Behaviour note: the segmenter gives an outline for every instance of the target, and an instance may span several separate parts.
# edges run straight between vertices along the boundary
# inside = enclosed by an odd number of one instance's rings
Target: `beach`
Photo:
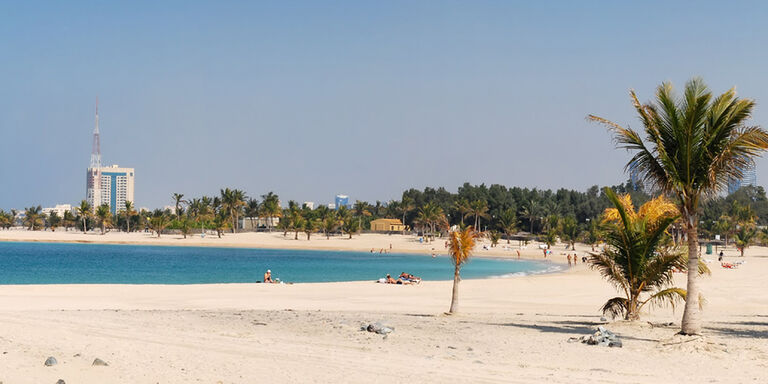
[[[418,285],[406,286],[358,282],[282,284],[142,285],[0,285],[0,380],[4,383],[51,382],[62,379],[69,383],[137,383],[368,382],[413,381],[417,382],[582,383],[708,383],[768,382],[768,298],[763,280],[768,270],[768,248],[750,247],[742,260],[733,248],[726,250],[726,261],[746,260],[738,269],[725,269],[711,262],[712,275],[703,278],[705,336],[685,338],[677,335],[683,308],[651,308],[637,322],[601,321],[600,306],[617,293],[611,285],[581,263],[560,273],[461,281],[459,314],[444,315],[450,303],[451,281],[425,281]],[[102,235],[55,232],[0,231],[0,240],[92,242],[167,245],[223,246],[377,251],[392,244],[393,251],[425,254],[444,251],[441,239],[426,245],[413,236],[367,234],[328,240],[315,234],[310,242],[276,233],[195,237],[184,240],[168,234],[159,239],[143,233]],[[594,347],[568,339],[593,333],[600,324],[621,336],[623,348]],[[496,248],[476,250],[475,256],[518,257],[503,241]],[[375,321],[395,328],[387,337],[359,329]],[[521,252],[522,257],[544,259],[534,243]],[[562,244],[554,249],[550,259],[557,263],[566,263]],[[49,355],[59,362],[50,368],[42,364]],[[110,366],[90,366],[95,357],[106,361]],[[676,275],[677,286],[685,287],[685,274]],[[577,252],[590,247],[577,244]]]

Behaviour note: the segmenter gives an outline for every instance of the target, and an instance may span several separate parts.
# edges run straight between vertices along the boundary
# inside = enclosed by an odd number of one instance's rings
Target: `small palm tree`
[[[151,230],[155,232],[159,238],[161,234],[170,223],[168,215],[164,210],[157,209],[148,217],[147,224]]]
[[[471,206],[468,200],[462,198],[457,200],[454,204],[454,208],[458,214],[460,218],[460,224],[463,228],[464,224],[464,219],[472,215],[471,210]]]
[[[349,235],[349,239],[352,239],[353,234],[358,232],[359,228],[359,226],[358,221],[351,218],[348,218],[347,220],[343,222],[342,226],[342,230]]]
[[[400,211],[402,215],[402,221],[404,228],[402,234],[405,235],[406,218],[407,214],[415,209],[415,204],[413,198],[404,195],[399,205]]]
[[[722,190],[729,179],[742,179],[744,169],[754,166],[754,159],[768,148],[768,133],[758,126],[746,126],[755,104],[753,100],[737,98],[734,88],[715,97],[701,79],[695,78],[687,82],[682,99],[675,96],[671,83],[664,83],[657,88],[655,102],[644,104],[640,103],[634,91],[630,92],[632,102],[643,126],[643,134],[600,117],[589,115],[590,120],[606,125],[613,134],[618,145],[635,153],[626,166],[638,172],[643,179],[665,193],[674,195],[687,236],[688,246],[688,264],[687,297],[681,327],[681,334],[700,334],[702,327],[699,300],[698,248],[699,204],[702,198]]]
[[[40,228],[43,224],[42,219],[42,208],[39,204],[38,206],[33,206],[25,209],[25,222],[29,230],[36,230]]]
[[[329,240],[330,238],[330,234],[337,230],[338,225],[338,221],[335,215],[336,214],[332,214],[323,219],[323,220],[322,224],[324,233],[325,233],[327,239]]]
[[[312,233],[316,231],[318,227],[318,220],[311,217],[306,217],[305,220],[303,229],[307,237],[307,240],[310,240],[310,237]]]
[[[97,209],[95,214],[99,221],[101,229],[101,234],[104,235],[105,233],[105,228],[110,222],[111,215],[110,208],[109,204],[101,204]]]
[[[502,236],[500,232],[495,230],[490,230],[492,231],[488,231],[488,237],[491,242],[491,247],[496,247],[496,246],[501,238],[501,236]]]
[[[662,247],[665,237],[668,241],[667,229],[679,216],[677,208],[662,196],[648,202],[635,211],[629,194],[619,197],[610,188],[605,188],[605,194],[614,206],[605,211],[603,220],[606,225],[606,241],[608,246],[601,254],[593,254],[589,259],[591,268],[596,269],[608,280],[624,293],[624,296],[615,297],[607,301],[602,308],[603,313],[615,317],[623,315],[625,320],[638,320],[640,310],[648,303],[675,305],[678,301],[685,300],[687,290],[670,286],[673,282],[673,270],[685,270],[687,262],[687,256],[677,248]],[[708,271],[702,263],[697,270],[697,274]]]
[[[475,217],[474,228],[480,229],[480,218],[486,219],[490,218],[488,211],[488,206],[486,200],[474,200],[470,205],[470,209],[469,213]]]
[[[578,239],[581,233],[581,231],[575,218],[571,216],[566,216],[559,222],[560,228],[560,235],[562,240],[570,244],[572,250],[575,250],[575,243]]]
[[[462,265],[467,262],[474,248],[479,235],[471,226],[463,230],[455,231],[449,233],[448,246],[449,252],[454,268],[454,274],[451,304],[448,314],[455,314],[458,310],[458,303],[459,297],[458,290],[460,279],[460,270]]]
[[[517,230],[517,225],[518,221],[513,209],[507,209],[500,214],[499,219],[499,227],[504,233],[507,237],[507,244],[511,243],[510,242],[510,238]]]
[[[258,219],[260,205],[258,200],[251,198],[247,201],[244,212],[246,217],[248,217],[250,222],[251,222],[251,226],[252,230],[256,231],[258,226],[254,224],[254,219]]]
[[[272,191],[267,194],[261,196],[262,200],[260,211],[261,217],[265,218],[268,230],[271,232],[272,230],[273,218],[277,218],[281,217],[282,213],[280,206],[278,195],[274,194]]]
[[[741,257],[745,256],[744,255],[745,249],[749,247],[755,239],[757,235],[757,229],[753,226],[744,225],[739,228],[739,230],[734,234],[733,239],[737,248],[740,252]]]
[[[87,219],[91,216],[92,212],[91,207],[86,200],[82,200],[79,207],[78,206],[76,210],[82,221],[82,225],[84,233],[87,233]]]
[[[62,220],[61,218],[56,211],[52,211],[48,217],[48,225],[51,229],[53,233],[55,230],[60,224]]]

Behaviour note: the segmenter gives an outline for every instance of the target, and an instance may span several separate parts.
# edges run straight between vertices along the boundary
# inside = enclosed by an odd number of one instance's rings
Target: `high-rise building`
[[[736,178],[729,179],[727,186],[728,194],[731,194],[739,190],[740,188],[748,185],[753,186],[757,186],[756,174],[756,170],[754,165],[742,170],[742,179],[734,179]]]
[[[95,128],[93,134],[93,144],[90,165],[87,171],[87,175],[86,202],[95,210],[99,205],[108,204],[112,213],[115,214],[120,211],[124,210],[126,200],[134,203],[134,174],[135,172],[133,168],[122,168],[117,165],[113,165],[109,167],[102,167],[101,162],[100,139],[98,108],[98,102],[97,102],[95,122]]]
[[[342,206],[348,207],[349,205],[349,197],[346,195],[336,195],[335,198],[335,209],[339,209]]]

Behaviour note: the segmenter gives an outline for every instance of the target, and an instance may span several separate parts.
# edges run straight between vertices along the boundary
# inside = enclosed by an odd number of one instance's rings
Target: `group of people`
[[[568,265],[570,266],[574,266],[578,264],[579,259],[577,253],[567,253],[567,257]],[[582,264],[587,262],[587,257],[582,255],[581,260]]]
[[[408,285],[411,284],[417,284],[421,282],[421,278],[417,276],[404,272],[402,272],[397,279],[392,278],[390,274],[387,274],[386,277],[378,280],[379,283]]]

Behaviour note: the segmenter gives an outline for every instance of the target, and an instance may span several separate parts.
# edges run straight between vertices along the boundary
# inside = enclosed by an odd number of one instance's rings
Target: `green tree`
[[[98,219],[101,230],[101,234],[104,235],[105,233],[105,227],[111,224],[111,217],[110,206],[107,204],[103,204],[96,208],[95,214]]]
[[[342,230],[349,235],[349,239],[352,239],[353,234],[358,232],[359,228],[359,226],[358,221],[351,218],[346,219],[342,224]]]
[[[511,243],[510,242],[510,238],[517,230],[517,225],[518,221],[513,209],[508,209],[499,214],[499,228],[506,234],[507,238],[507,244]]]
[[[175,211],[174,211],[177,218],[181,217],[182,211],[182,204],[186,202],[187,201],[183,200],[184,194],[178,193],[173,193],[172,198],[174,202],[175,206]]]
[[[164,210],[157,209],[147,218],[147,224],[151,230],[157,234],[158,238],[160,237],[162,232],[167,228],[170,223],[168,215]]]
[[[245,194],[242,190],[225,188],[221,190],[221,198],[222,208],[231,219],[232,221],[232,228],[231,226],[232,233],[237,233],[237,228],[238,218],[243,208],[246,204],[245,200],[246,198]]]
[[[48,226],[51,228],[52,232],[55,232],[55,229],[59,226],[61,222],[61,218],[56,211],[52,211],[48,217]]]
[[[607,248],[601,253],[592,255],[589,260],[590,266],[600,272],[602,276],[608,280],[624,293],[624,297],[615,297],[607,301],[602,308],[603,313],[615,317],[623,315],[625,320],[637,320],[643,306],[650,303],[675,305],[679,300],[685,300],[687,290],[669,286],[674,282],[673,270],[687,268],[687,258],[685,253],[675,248],[661,247],[667,229],[678,217],[678,212],[675,206],[662,197],[649,201],[636,212],[633,207],[631,199],[628,194],[620,198],[612,190],[605,188],[606,194],[614,206],[605,213]],[[696,267],[696,273],[702,273],[708,270],[702,263]]]
[[[258,200],[251,198],[247,201],[245,208],[245,216],[249,218],[252,228],[255,232],[257,229],[257,225],[255,225],[259,223],[254,224],[254,219],[258,219],[259,215],[260,208],[260,204]]]
[[[757,235],[757,231],[755,227],[751,226],[743,225],[745,226],[740,226],[739,230],[735,233],[733,239],[735,244],[737,248],[740,252],[741,257],[745,256],[744,255],[745,249],[749,247],[754,241]]]
[[[24,221],[29,230],[38,230],[43,225],[42,212],[42,208],[39,204],[38,206],[33,206],[25,209],[25,216]]]
[[[337,230],[338,225],[338,221],[335,215],[335,213],[324,218],[322,222],[323,230],[325,234],[327,239],[330,239],[330,234]]]
[[[619,146],[635,153],[626,166],[638,172],[644,180],[654,185],[664,192],[675,196],[687,235],[688,247],[688,262],[687,297],[681,325],[681,334],[701,334],[702,322],[699,301],[700,288],[698,282],[698,245],[699,205],[702,197],[720,191],[731,178],[741,179],[745,169],[754,165],[754,158],[768,148],[768,133],[759,127],[744,125],[751,118],[754,100],[737,98],[734,88],[716,97],[700,79],[693,79],[686,84],[682,98],[676,98],[671,83],[664,83],[656,89],[656,102],[641,104],[634,91],[630,92],[631,99],[643,125],[644,139],[642,133],[590,114],[589,119],[607,125]]]
[[[306,217],[304,220],[304,224],[303,229],[308,241],[310,240],[310,237],[313,232],[317,231],[318,226],[318,222],[317,219],[310,217]]]
[[[91,207],[86,200],[82,200],[79,207],[76,208],[77,212],[80,217],[82,221],[82,226],[84,233],[87,233],[87,219],[91,216],[92,212]]]
[[[130,224],[132,219],[136,214],[133,204],[131,201],[126,200],[124,206],[123,214],[125,215],[126,221],[126,232],[130,233]]]
[[[272,218],[279,218],[282,214],[282,209],[281,211],[278,195],[274,194],[272,191],[267,194],[261,196],[262,200],[260,211],[261,217],[265,218],[268,230],[271,232],[272,230]]]
[[[450,232],[448,241],[449,245],[448,247],[451,260],[454,266],[454,277],[453,282],[451,304],[448,314],[455,314],[458,310],[459,293],[460,271],[462,265],[467,262],[475,246],[478,233],[471,227],[462,230]]]
[[[575,218],[570,216],[565,216],[560,222],[560,235],[562,240],[570,244],[572,250],[575,250],[575,243],[578,239],[581,233],[581,231]]]
[[[487,219],[491,217],[488,213],[488,206],[486,200],[474,200],[470,205],[470,209],[469,213],[475,218],[474,224],[474,228],[476,228],[479,232],[480,228],[480,219]]]

